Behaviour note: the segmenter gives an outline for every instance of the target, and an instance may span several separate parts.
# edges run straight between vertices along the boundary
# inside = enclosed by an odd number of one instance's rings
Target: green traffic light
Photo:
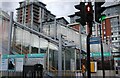
[[[100,16],[102,17],[98,19],[100,20],[98,21],[102,21],[106,19],[106,15],[104,14]]]

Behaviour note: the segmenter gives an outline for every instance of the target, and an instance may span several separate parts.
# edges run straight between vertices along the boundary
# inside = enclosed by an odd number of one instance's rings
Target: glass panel
[[[23,35],[23,32],[21,28],[17,27],[15,30],[15,35],[16,39],[15,37],[15,43],[13,45],[14,47],[14,51],[18,53],[18,54],[22,54],[22,45],[23,37],[22,39]]]
[[[32,51],[31,49],[32,52],[30,53],[38,53],[39,43],[39,37],[36,35],[32,34],[31,39],[32,43],[31,44]]]
[[[50,36],[53,37],[54,37],[55,33],[55,29],[54,24],[50,24]]]
[[[30,33],[28,31],[24,30],[23,31],[23,39],[22,52],[24,54],[28,54],[29,52],[30,40]]]

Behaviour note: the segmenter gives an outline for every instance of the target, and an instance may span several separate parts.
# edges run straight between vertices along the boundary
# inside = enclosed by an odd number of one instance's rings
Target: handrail
[[[50,65],[50,69],[49,67],[50,71],[57,71],[57,69],[55,67],[51,66]]]
[[[22,49],[22,52],[26,54],[30,53],[29,52],[29,51],[24,50],[26,49]],[[14,43],[13,46],[13,47],[17,49],[21,50],[21,47],[17,46],[16,47]]]

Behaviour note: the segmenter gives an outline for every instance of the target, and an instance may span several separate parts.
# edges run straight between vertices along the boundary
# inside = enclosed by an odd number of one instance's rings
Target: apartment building
[[[104,12],[105,15],[110,19],[111,25],[112,39],[112,46],[113,44],[116,48],[116,49],[112,51],[115,52],[120,52],[120,8],[119,10],[120,6],[120,2],[114,3],[116,2],[112,3],[114,2],[111,2],[107,3],[108,4],[112,4],[107,6],[106,4],[106,8],[106,10]]]
[[[19,6],[20,4],[19,8],[15,9],[17,10],[17,21],[21,23],[22,24],[27,25],[27,26],[32,28],[38,31],[40,31],[40,28],[42,28],[42,22],[48,21],[52,19],[53,21],[55,17],[54,13],[53,15],[49,10],[47,10],[46,6],[47,5],[41,2],[36,0],[32,1],[26,0],[28,1],[25,1],[19,2]]]

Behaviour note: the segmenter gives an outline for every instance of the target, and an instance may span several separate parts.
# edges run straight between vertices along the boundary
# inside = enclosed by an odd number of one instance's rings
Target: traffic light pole
[[[105,2],[106,1],[100,2],[99,1],[101,0],[95,0],[98,2],[95,2],[95,21],[102,24],[102,15],[100,15],[104,12],[102,11],[105,11],[106,7],[102,7],[102,6]],[[103,74],[103,78],[105,78],[105,71],[104,64],[104,60],[103,47],[101,33],[101,26],[103,25],[99,25],[100,31],[101,45],[100,43],[101,47],[101,58],[102,66]],[[101,22],[100,20],[101,18]],[[103,33],[103,35],[104,35],[104,34]]]
[[[100,31],[100,35],[101,41],[100,46],[101,44],[101,53],[102,65],[103,74],[103,78],[105,78],[105,70],[104,65],[104,61],[103,48],[102,40],[101,33],[101,29],[102,23],[100,26],[99,24]]]
[[[91,78],[90,63],[90,38],[92,34],[92,22],[88,22],[89,32],[87,36],[87,77],[90,78]]]

